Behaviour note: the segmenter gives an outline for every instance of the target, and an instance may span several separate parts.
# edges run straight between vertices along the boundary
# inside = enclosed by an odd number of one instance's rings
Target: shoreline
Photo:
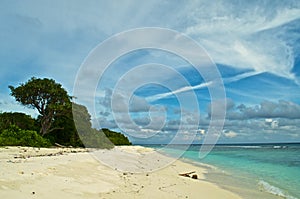
[[[279,199],[283,198],[298,199],[286,191],[286,190],[275,184],[275,186],[270,180],[262,178],[257,178],[252,174],[250,174],[244,171],[240,171],[239,169],[234,169],[227,167],[222,164],[217,164],[208,163],[205,161],[200,161],[193,158],[188,158],[183,155],[180,160],[189,164],[190,164],[204,168],[208,171],[204,174],[205,180],[209,182],[217,185],[221,188],[229,191],[236,194],[245,199],[259,198],[270,199]]]
[[[89,153],[87,149],[67,148],[52,148],[12,147],[4,147],[0,149],[0,164],[1,168],[0,181],[0,198],[51,198],[55,197],[74,198],[132,198],[166,198],[198,198],[201,196],[208,198],[218,198],[239,199],[241,197],[234,193],[224,189],[214,183],[207,181],[205,178],[206,169],[180,160],[176,160],[166,167],[155,171],[135,173],[131,172],[119,171],[99,162]],[[134,163],[134,157],[137,156],[140,158],[151,152],[156,155],[158,153],[148,148],[137,146],[118,146],[111,150],[99,150],[102,154],[106,155],[117,164],[123,161],[128,165],[128,161]],[[180,174],[194,171],[198,179],[194,179],[178,175]],[[131,154],[135,156],[124,156],[119,152],[125,152]],[[146,163],[156,164],[151,159],[146,161]]]
[[[236,194],[242,198],[245,199],[261,198],[268,199],[281,199],[283,198],[273,193],[269,193],[268,191],[264,190],[263,189],[259,183],[255,184],[249,184],[248,180],[244,178],[246,177],[246,176],[241,176],[237,176],[228,171],[223,170],[216,166],[204,163],[200,163],[186,158],[180,158],[180,161],[186,162],[186,163],[201,167],[206,169],[207,173],[204,173],[205,181],[215,184],[219,187],[221,188],[229,191]],[[250,176],[247,176],[248,177],[251,178]]]

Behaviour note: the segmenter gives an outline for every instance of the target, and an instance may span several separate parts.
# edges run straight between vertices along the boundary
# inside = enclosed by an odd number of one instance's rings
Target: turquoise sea
[[[191,162],[197,165],[206,167],[208,171],[206,175],[207,180],[213,182],[226,189],[228,189],[239,194],[245,198],[275,198],[300,199],[300,144],[288,144],[250,144],[216,145],[210,153],[205,158],[201,159],[199,157],[199,152],[201,145],[192,145],[183,153],[182,158],[183,160]],[[150,147],[160,149],[165,153],[172,156],[183,152],[184,146],[180,145],[167,146],[159,145],[151,145]]]

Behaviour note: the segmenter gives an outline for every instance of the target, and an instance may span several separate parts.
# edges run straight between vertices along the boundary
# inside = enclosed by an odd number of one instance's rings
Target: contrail
[[[147,101],[152,102],[161,99],[166,98],[172,95],[197,89],[201,89],[207,87],[208,87],[214,84],[214,81],[208,81],[210,82],[206,82],[193,86],[187,86],[177,89],[177,90],[159,94],[154,95],[146,98]],[[248,72],[231,77],[222,79],[224,84],[232,83],[233,82],[238,81],[245,78],[256,75],[261,73],[262,72],[253,71],[252,72]]]
[[[223,78],[223,83],[225,84],[241,80],[242,79],[252,76],[262,73],[261,71],[253,71],[244,73],[231,77],[227,78]]]

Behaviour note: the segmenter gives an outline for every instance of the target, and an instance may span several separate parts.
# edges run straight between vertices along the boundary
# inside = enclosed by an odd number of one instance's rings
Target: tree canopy
[[[46,79],[48,78],[41,79],[33,77],[25,83],[17,87],[9,86],[10,90],[11,90],[11,94],[16,100],[22,104],[31,108],[35,108],[40,114],[39,120],[40,118],[41,127],[40,132],[43,136],[54,130],[51,128],[54,121],[54,117],[56,117],[63,114],[66,107],[71,106],[70,97],[65,89],[63,89],[61,84],[56,83],[53,79]]]

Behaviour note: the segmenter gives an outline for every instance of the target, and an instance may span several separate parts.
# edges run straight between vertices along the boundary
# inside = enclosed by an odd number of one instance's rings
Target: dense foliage
[[[52,144],[58,143],[59,144],[67,146],[82,147],[84,147],[83,143],[82,143],[78,134],[74,123],[72,111],[72,107],[70,106],[64,110],[64,113],[66,114],[54,117],[53,126],[54,130],[50,133],[44,136],[50,140]],[[72,106],[76,106],[76,104],[72,104]]]
[[[41,79],[31,78],[29,81],[16,88],[9,86],[11,90],[11,95],[14,96],[17,101],[26,106],[34,108],[40,113],[36,120],[30,116],[23,113],[0,113],[0,146],[10,145],[31,146],[39,147],[55,145],[56,143],[60,145],[78,147],[101,148],[111,148],[115,145],[130,145],[129,139],[122,134],[106,129],[99,130],[92,128],[91,117],[86,107],[82,105],[76,104],[70,101],[71,98],[63,88],[52,79]]]
[[[15,112],[14,113],[10,112],[6,112],[4,113],[0,113],[0,134],[4,129],[8,129],[11,125],[14,125],[20,128],[20,129],[29,130],[33,130],[38,131],[39,129],[39,127],[35,119],[34,119],[30,116],[23,113]]]
[[[78,133],[80,136],[80,138],[86,147],[91,148],[111,148],[113,147],[113,143],[107,138],[103,132],[92,128],[91,119],[91,117],[87,110],[87,108],[81,105],[75,104],[73,104],[73,118],[75,122],[76,120],[76,129]]]
[[[102,129],[102,133],[103,131],[105,135],[114,145],[131,145],[131,143],[128,139],[127,137],[120,133],[112,131],[108,129]]]
[[[41,147],[47,147],[51,146],[51,144],[48,140],[44,138],[35,131],[29,130],[23,130],[18,127],[14,125],[11,125],[10,127],[2,131],[0,135],[0,146],[22,146]]]

